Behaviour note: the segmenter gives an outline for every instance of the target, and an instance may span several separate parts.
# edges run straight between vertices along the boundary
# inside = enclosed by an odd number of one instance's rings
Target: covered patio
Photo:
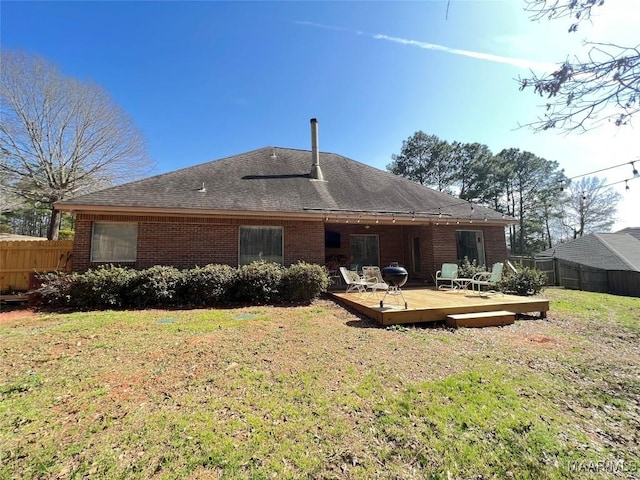
[[[407,324],[444,321],[451,326],[477,326],[500,325],[512,323],[515,315],[537,313],[544,319],[549,308],[549,300],[537,296],[527,297],[498,293],[488,293],[484,292],[480,295],[470,290],[458,289],[437,290],[431,287],[411,287],[402,289],[402,296],[389,294],[384,298],[385,292],[369,293],[347,293],[335,290],[329,293],[335,300],[384,325]],[[468,318],[467,324],[463,321],[456,322],[456,318]],[[379,304],[384,297],[383,308]],[[404,308],[405,300],[408,308]],[[511,321],[506,320],[510,316]]]

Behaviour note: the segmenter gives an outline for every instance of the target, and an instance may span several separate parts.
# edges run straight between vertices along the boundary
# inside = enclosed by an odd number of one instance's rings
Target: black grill
[[[394,287],[402,287],[407,281],[408,277],[408,273],[406,269],[402,267],[398,266],[389,266],[382,269],[382,276],[386,283]]]
[[[382,269],[381,273],[384,281],[389,284],[389,288],[380,302],[380,307],[384,308],[384,301],[387,295],[397,295],[401,296],[404,303],[404,308],[407,309],[408,305],[404,297],[400,288],[408,281],[408,274],[407,270],[396,263],[394,263],[389,266]]]

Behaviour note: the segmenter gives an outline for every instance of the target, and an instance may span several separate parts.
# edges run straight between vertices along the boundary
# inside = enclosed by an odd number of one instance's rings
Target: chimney
[[[310,174],[310,178],[321,181],[324,180],[319,161],[318,138],[318,123],[317,119],[313,118],[310,120],[311,126],[311,132],[312,154],[312,165]]]

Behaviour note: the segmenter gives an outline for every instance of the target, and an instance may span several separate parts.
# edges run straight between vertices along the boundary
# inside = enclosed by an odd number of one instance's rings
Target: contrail
[[[378,40],[382,40],[399,44],[412,46],[427,50],[434,50],[456,55],[505,64],[525,69],[543,71],[545,72],[558,70],[558,65],[552,63],[540,62],[473,51],[452,48],[442,45],[380,34],[374,34],[361,31],[355,31],[344,28],[325,25],[307,21],[296,21],[297,24],[337,31],[348,32],[366,36]]]

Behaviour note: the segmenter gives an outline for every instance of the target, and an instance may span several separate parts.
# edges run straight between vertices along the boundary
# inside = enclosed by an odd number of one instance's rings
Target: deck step
[[[502,310],[497,311],[481,312],[461,314],[452,314],[447,316],[446,321],[446,325],[453,328],[466,327],[476,327],[499,326],[514,324],[516,314],[513,312]]]

